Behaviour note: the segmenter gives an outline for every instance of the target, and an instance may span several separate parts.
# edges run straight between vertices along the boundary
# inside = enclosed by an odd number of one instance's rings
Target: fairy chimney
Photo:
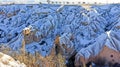
[[[31,28],[25,28],[23,31],[24,38],[25,42],[25,44],[29,44],[29,43],[33,42],[33,34],[30,29]]]

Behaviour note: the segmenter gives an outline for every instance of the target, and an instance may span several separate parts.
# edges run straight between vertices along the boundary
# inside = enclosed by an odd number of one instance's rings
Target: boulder
[[[11,57],[10,56],[0,52],[0,67],[25,67],[27,66],[23,63],[19,63],[21,62],[15,60]]]

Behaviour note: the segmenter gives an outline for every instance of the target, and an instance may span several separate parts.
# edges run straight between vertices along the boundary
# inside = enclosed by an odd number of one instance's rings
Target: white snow
[[[0,6],[0,18],[0,44],[5,43],[6,43],[14,50],[19,50],[21,47],[22,40],[24,39],[22,32],[25,29],[29,29],[29,26],[31,26],[30,30],[32,31],[36,31],[35,36],[40,38],[37,43],[34,41],[28,44],[26,44],[26,50],[31,53],[34,53],[35,51],[39,52],[42,56],[46,56],[49,55],[51,49],[53,44],[54,44],[54,40],[58,34],[59,36],[60,34],[61,41],[60,39],[61,44],[63,44],[67,45],[68,48],[74,48],[77,52],[81,51],[83,52],[82,48],[87,48],[87,46],[89,51],[85,52],[88,53],[92,47],[89,47],[95,44],[101,44],[99,47],[95,45],[97,48],[94,49],[100,48],[102,44],[103,45],[104,40],[107,34],[103,36],[104,32],[112,30],[114,31],[118,28],[114,28],[120,20],[119,15],[120,17],[120,6],[119,4],[103,5],[100,6],[94,5],[91,7],[91,10],[87,10],[85,9],[81,6],[69,6],[51,5],[47,4],[49,5],[39,4],[41,5],[12,5]],[[113,47],[115,48],[113,49],[119,50],[120,46],[116,45],[119,43],[119,39],[120,38],[114,37],[119,35],[109,32],[110,35],[107,37],[110,37],[111,36],[116,42],[114,46],[117,46],[118,48]],[[73,40],[69,42],[71,34],[73,36]],[[99,49],[95,51],[95,55],[100,51]],[[12,15],[10,17],[6,16],[8,15]],[[96,39],[98,37],[99,41]],[[118,34],[120,33],[118,32],[117,32]],[[101,37],[101,39],[100,39],[99,37]],[[103,40],[100,40],[102,39],[103,37]],[[4,12],[3,14],[1,13]],[[89,53],[88,56],[90,55]]]
[[[0,52],[0,67],[25,67],[27,66],[23,63],[18,62],[20,61],[15,61],[13,58],[8,55],[4,54]]]

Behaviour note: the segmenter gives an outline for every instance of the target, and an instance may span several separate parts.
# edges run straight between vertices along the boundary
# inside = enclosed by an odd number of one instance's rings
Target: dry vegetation
[[[63,55],[57,54],[59,55],[50,55],[46,57],[42,57],[37,51],[34,55],[26,52],[24,48],[25,48],[25,43],[23,40],[22,49],[21,47],[20,52],[18,52],[14,51],[7,47],[0,47],[3,49],[0,49],[0,51],[11,56],[16,60],[18,60],[23,63],[27,65],[27,67],[66,67],[65,63],[65,59],[61,56]]]

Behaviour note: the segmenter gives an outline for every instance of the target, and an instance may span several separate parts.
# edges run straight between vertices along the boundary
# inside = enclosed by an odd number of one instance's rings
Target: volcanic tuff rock
[[[15,60],[11,57],[10,56],[0,52],[0,67],[26,67],[26,65],[22,63],[20,63],[20,62]]]
[[[79,53],[85,48],[87,48],[96,43],[97,43],[98,39],[103,46],[104,43],[102,42],[105,42],[98,37],[104,38],[105,37],[109,39],[106,35],[102,36],[105,32],[110,31],[119,31],[118,29],[120,28],[119,26],[116,26],[120,22],[120,6],[119,4],[101,5],[100,6],[96,5],[91,6],[91,10],[87,10],[85,9],[81,6],[62,6],[58,5],[42,4],[36,5],[10,5],[0,6],[0,44],[6,43],[8,46],[14,50],[19,50],[22,46],[22,42],[24,39],[25,43],[25,48],[27,52],[33,53],[38,52],[43,56],[45,57],[49,55],[51,51],[50,51],[55,43],[54,43],[57,36],[59,36],[58,40],[59,44],[59,46],[62,48],[62,52],[61,53],[66,56],[67,59],[70,54],[71,54],[68,50],[70,49],[71,52]],[[96,49],[95,54],[97,54],[101,51],[97,50]],[[116,43],[120,41],[119,40],[119,38],[114,38],[117,39]],[[116,50],[119,48],[113,48],[112,49]],[[87,57],[90,57],[88,56],[92,54],[87,54]],[[116,35],[112,37],[116,37],[118,35]],[[99,48],[97,44],[96,48]],[[120,32],[116,33],[119,34],[119,33]],[[89,48],[90,49],[93,47]]]

